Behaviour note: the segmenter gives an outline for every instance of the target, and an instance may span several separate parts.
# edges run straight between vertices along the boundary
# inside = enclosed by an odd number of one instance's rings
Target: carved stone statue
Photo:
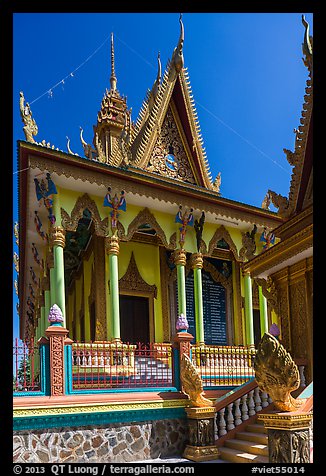
[[[269,333],[265,333],[258,346],[256,356],[254,361],[255,377],[258,385],[260,389],[268,393],[272,399],[274,404],[279,410],[287,412],[296,410],[302,405],[302,400],[293,398],[290,393],[299,388],[300,384],[300,377],[298,368],[291,356],[277,339]]]
[[[32,118],[32,111],[31,111],[29,103],[25,102],[25,100],[23,92],[21,90],[20,95],[20,111],[22,120],[24,124],[23,130],[25,135],[26,140],[33,143],[35,142],[33,136],[36,136],[38,132],[38,127],[36,123],[34,118]]]
[[[208,399],[203,396],[203,388],[202,381],[190,359],[187,354],[184,353],[182,356],[180,368],[181,374],[181,380],[184,391],[190,398],[190,406],[195,407],[209,407],[214,405],[212,401]]]
[[[245,259],[249,260],[253,258],[256,250],[255,236],[257,231],[257,227],[255,224],[253,228],[250,233],[248,230],[247,232],[242,234],[242,243],[243,247],[240,249],[239,254],[240,259],[244,260]]]

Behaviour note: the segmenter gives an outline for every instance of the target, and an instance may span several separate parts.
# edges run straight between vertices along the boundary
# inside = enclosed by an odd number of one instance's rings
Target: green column
[[[45,328],[47,328],[49,324],[47,320],[48,318],[49,313],[51,305],[51,299],[50,290],[45,290],[44,294],[45,296]]]
[[[64,267],[65,230],[61,225],[61,218],[60,197],[59,188],[57,187],[58,194],[53,195],[53,213],[56,219],[55,223],[50,226],[50,242],[53,247],[53,257],[54,265],[52,275],[50,270],[50,278],[53,284],[51,282],[51,306],[55,303],[59,306],[62,312],[64,320],[61,326],[66,327],[65,297]],[[52,301],[54,297],[55,302]]]
[[[65,299],[65,293],[64,270],[64,252],[62,244],[58,245],[53,243],[54,265],[54,273],[55,295],[56,303],[60,308],[62,312],[64,318],[64,322],[62,323],[63,327],[66,327]],[[59,227],[56,227],[56,231],[62,233],[63,228]]]
[[[194,275],[194,288],[195,310],[195,315],[196,337],[196,344],[204,344],[204,330],[203,309],[202,286],[202,274],[201,270],[203,266],[203,259],[201,253],[194,253],[192,256],[192,267]]]
[[[253,317],[252,294],[252,287],[251,278],[249,273],[244,273],[244,281],[245,303],[245,317],[246,331],[246,335],[247,345],[254,345],[254,336]]]
[[[174,260],[177,270],[177,282],[178,304],[178,315],[183,314],[186,318],[186,294],[185,279],[185,275],[186,255],[185,250],[181,249],[175,251]]]
[[[108,239],[108,243],[107,252],[109,256],[109,264],[110,286],[110,314],[112,321],[112,341],[120,341],[120,321],[119,298],[119,286],[118,265],[119,243],[119,238],[114,235]]]
[[[259,295],[260,316],[261,338],[267,331],[268,333],[268,322],[267,305],[267,301],[264,295],[263,296],[262,287],[258,285]]]

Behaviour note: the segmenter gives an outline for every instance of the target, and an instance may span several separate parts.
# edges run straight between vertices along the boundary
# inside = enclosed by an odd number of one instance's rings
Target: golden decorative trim
[[[171,399],[173,400],[155,401],[157,402],[147,401],[142,401],[127,403],[116,402],[109,404],[104,404],[100,403],[91,405],[87,403],[85,404],[74,403],[73,405],[63,404],[59,406],[52,406],[50,405],[42,407],[36,407],[30,408],[22,406],[15,407],[13,412],[14,418],[29,417],[66,414],[85,414],[89,413],[121,411],[154,409],[171,408],[176,408],[185,407],[188,403],[188,399]]]
[[[120,251],[119,238],[115,235],[113,235],[113,236],[105,238],[105,242],[107,254],[111,255],[110,254],[118,256]]]
[[[215,417],[215,408],[209,407],[189,407],[185,409],[186,413],[187,413],[187,417],[192,419],[213,418]]]
[[[176,265],[186,266],[187,259],[186,258],[186,253],[184,249],[177,249],[176,251],[175,249],[173,256],[175,265],[178,266]]]
[[[58,246],[64,248],[65,246],[65,236],[66,232],[64,228],[61,226],[52,226],[50,227],[49,240],[50,246]]]
[[[162,243],[166,248],[170,248],[163,230],[157,221],[155,217],[150,211],[147,207],[138,213],[138,214],[130,224],[129,223],[127,234],[121,238],[125,241],[130,241],[135,233],[136,233],[141,225],[148,224],[155,230],[157,235],[160,239]]]
[[[274,280],[270,277],[266,278],[268,279],[260,278],[255,278],[254,281],[258,284],[256,285],[261,286],[263,295],[266,299],[271,308],[275,310],[277,312],[278,308],[278,304],[277,291]]]
[[[86,193],[77,199],[73,209],[70,216],[62,207],[61,212],[62,225],[66,231],[76,231],[78,224],[79,220],[82,218],[84,210],[87,209],[91,212],[91,217],[93,221],[95,228],[95,233],[100,236],[106,236],[108,231],[108,217],[102,220],[101,219],[97,206],[94,200],[91,199],[89,195]]]
[[[157,298],[157,285],[150,285],[144,280],[139,272],[135,259],[134,254],[132,251],[129,264],[126,272],[123,277],[120,278],[119,283],[119,288],[120,292],[129,291],[127,292],[133,293],[134,291],[147,293],[151,295],[155,298]]]
[[[305,429],[310,427],[313,416],[312,413],[298,413],[294,414],[282,413],[271,413],[267,414],[261,414],[257,416],[258,421],[264,422],[264,427],[267,429],[292,430]]]
[[[30,155],[30,167],[48,171],[52,174],[69,178],[79,179],[84,182],[95,183],[101,187],[113,187],[125,190],[126,193],[135,194],[147,197],[155,198],[165,203],[170,202],[178,205],[181,203],[184,207],[192,208],[195,197],[198,203],[198,208],[228,218],[238,219],[269,228],[274,228],[280,224],[280,219],[273,212],[267,211],[219,197],[214,191],[206,190],[190,184],[185,187],[181,183],[146,172],[129,167],[128,172],[92,161],[88,162],[87,170],[79,166],[85,163],[85,159],[61,153],[60,158],[64,156],[65,163],[57,160],[58,153],[55,153],[52,160]],[[39,152],[38,147],[28,144],[29,148],[35,152]],[[130,180],[126,182],[125,178],[126,172]],[[153,188],[152,183],[162,186]]]
[[[220,455],[220,450],[214,445],[200,447],[198,446],[193,446],[187,445],[184,451],[183,456],[184,458],[197,462],[204,461],[208,461],[216,459],[219,459]]]
[[[280,264],[290,258],[308,249],[313,247],[313,223],[311,225],[285,240],[278,243],[267,250],[261,253],[249,262],[243,264],[243,272],[250,272],[251,276],[254,277]]]
[[[208,248],[208,256],[211,256],[218,242],[223,238],[228,245],[233,253],[234,257],[238,262],[240,260],[236,246],[227,230],[224,226],[225,225],[221,225],[216,231],[213,236],[209,243]]]
[[[202,269],[203,267],[203,255],[200,253],[193,253],[191,256],[190,262],[192,270],[193,269]]]

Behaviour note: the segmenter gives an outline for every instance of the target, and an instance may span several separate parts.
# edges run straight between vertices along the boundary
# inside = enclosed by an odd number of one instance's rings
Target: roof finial
[[[112,91],[116,91],[117,77],[116,79],[115,70],[114,51],[114,46],[113,35],[113,31],[111,34],[111,74],[110,81],[111,89]]]
[[[310,72],[312,68],[312,59],[313,53],[312,42],[312,38],[309,34],[309,25],[305,18],[305,17],[302,13],[302,24],[303,24],[305,28],[304,41],[302,45],[302,49],[303,53],[305,56],[305,58],[303,58],[303,62]]]
[[[184,65],[183,51],[184,37],[184,27],[182,21],[182,13],[180,13],[179,21],[180,23],[180,34],[177,46],[175,47],[172,58],[172,63],[174,67],[175,71],[176,74],[180,73]],[[175,75],[175,74],[171,75],[174,79]]]

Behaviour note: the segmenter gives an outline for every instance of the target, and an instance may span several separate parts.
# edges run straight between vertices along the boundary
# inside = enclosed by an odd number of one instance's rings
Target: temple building
[[[312,41],[305,23],[304,58],[309,74],[303,110],[296,136],[295,152],[284,150],[293,169],[289,197],[283,197],[269,190],[260,208],[229,199],[221,194],[221,174],[212,177],[201,134],[188,73],[183,58],[184,26],[180,15],[180,37],[164,71],[158,55],[157,75],[143,102],[137,119],[132,122],[130,106],[118,90],[113,34],[110,47],[110,78],[94,122],[92,143],[88,143],[80,130],[84,156],[74,153],[68,140],[66,153],[45,142],[37,142],[37,123],[21,92],[20,107],[26,140],[18,141],[19,170],[29,169],[19,176],[19,294],[20,338],[26,342],[44,341],[54,304],[61,310],[61,326],[66,329],[72,354],[72,391],[86,389],[97,367],[97,388],[117,388],[119,377],[130,378],[136,373],[135,361],[138,349],[155,349],[156,361],[174,343],[178,332],[187,331],[194,356],[199,348],[198,366],[207,364],[209,352],[253,352],[264,334],[272,329],[277,329],[276,335],[305,371],[306,385],[312,380]],[[120,370],[104,384],[105,368],[105,350],[122,348],[121,360],[116,356],[114,361]],[[91,347],[97,345],[98,353],[87,362]],[[170,355],[161,359],[170,371],[172,367]],[[243,384],[237,373],[233,385]],[[137,385],[126,385],[131,394]],[[270,211],[271,202],[279,211]],[[163,386],[156,380],[152,387]],[[86,370],[87,365],[93,369],[93,374]],[[168,385],[173,385],[168,373]]]

